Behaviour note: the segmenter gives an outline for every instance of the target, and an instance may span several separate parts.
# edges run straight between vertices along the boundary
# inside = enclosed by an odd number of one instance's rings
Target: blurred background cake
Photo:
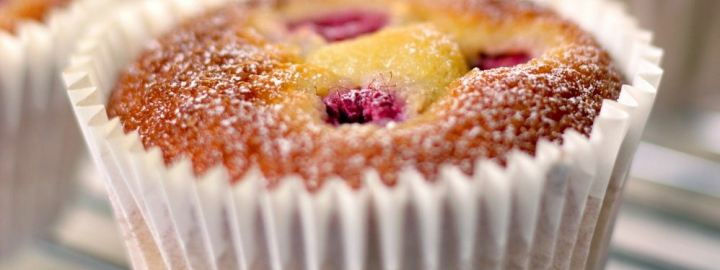
[[[0,260],[6,259],[18,249],[44,235],[62,212],[75,187],[78,162],[82,156],[83,146],[63,92],[60,77],[60,67],[66,65],[68,53],[75,47],[75,39],[89,23],[90,19],[100,13],[95,13],[113,0],[2,0],[0,4],[0,213]]]
[[[60,7],[68,3],[71,0],[0,0],[0,29],[13,32],[19,22],[26,20],[42,21],[47,13],[54,8]]]

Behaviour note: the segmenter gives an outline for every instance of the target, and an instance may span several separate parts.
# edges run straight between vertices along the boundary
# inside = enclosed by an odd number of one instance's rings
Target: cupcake
[[[342,0],[291,1],[238,3],[170,1],[127,5],[121,13],[90,33],[65,74],[69,97],[96,164],[106,174],[111,200],[135,267],[231,269],[307,268],[352,269],[590,268],[602,263],[604,242],[619,192],[652,103],[661,72],[657,65],[661,52],[650,45],[648,33],[638,29],[627,15],[606,2],[535,3],[519,1],[452,1],[430,0],[364,1]]]
[[[109,1],[29,0],[25,1],[7,0],[0,2],[0,78],[0,158],[0,237],[0,257],[4,257],[18,246],[39,233],[57,216],[63,201],[73,186],[71,182],[75,162],[82,153],[82,141],[73,122],[73,116],[66,104],[60,76],[60,67],[66,65],[66,59],[75,39],[92,16],[90,11],[99,9]]]
[[[0,5],[0,29],[7,31],[13,31],[19,22],[31,20],[36,21],[42,21],[49,10],[63,6],[68,1],[60,0],[31,0],[27,1],[3,1]]]

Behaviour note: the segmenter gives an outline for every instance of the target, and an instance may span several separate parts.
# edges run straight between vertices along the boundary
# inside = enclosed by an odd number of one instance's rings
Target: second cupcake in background
[[[0,259],[9,255],[20,246],[42,233],[58,215],[73,189],[77,161],[83,153],[83,144],[71,111],[68,107],[60,76],[60,67],[66,66],[69,53],[74,48],[77,38],[92,21],[106,11],[112,0],[0,0]]]
[[[617,201],[605,200],[608,187],[618,187],[623,180],[610,177],[624,174],[650,109],[662,71],[657,66],[660,53],[626,15],[603,1],[546,3],[551,7],[520,1],[284,1],[276,4],[161,1],[130,5],[88,34],[65,74],[68,94],[96,164],[107,178],[112,203],[136,268],[279,269],[301,266],[310,269],[497,269],[593,268],[600,249],[592,249],[595,233],[601,213]],[[626,22],[616,28],[608,22]],[[583,16],[599,11],[600,17]],[[624,76],[631,84],[621,84]]]

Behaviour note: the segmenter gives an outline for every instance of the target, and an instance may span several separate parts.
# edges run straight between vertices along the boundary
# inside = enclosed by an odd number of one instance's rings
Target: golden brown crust
[[[0,0],[0,31],[14,32],[17,24],[22,21],[29,20],[41,21],[44,17],[52,8],[61,6],[67,3],[70,0]]]
[[[121,77],[108,106],[108,115],[119,118],[127,131],[138,130],[145,147],[157,146],[161,149],[167,162],[171,163],[184,155],[191,158],[196,173],[201,174],[216,164],[224,164],[229,170],[232,178],[238,180],[255,165],[274,183],[286,175],[301,175],[310,187],[316,187],[329,177],[340,176],[354,186],[361,185],[362,174],[368,167],[377,170],[384,181],[391,184],[399,170],[411,165],[432,178],[443,164],[453,164],[470,173],[476,159],[487,158],[504,162],[506,154],[514,148],[533,154],[540,138],[559,142],[564,131],[572,128],[588,136],[603,99],[617,99],[622,82],[608,55],[587,34],[547,10],[510,1],[472,1],[474,7],[442,5],[451,8],[460,8],[475,17],[476,24],[523,21],[537,22],[539,29],[547,29],[552,37],[543,37],[548,48],[528,63],[512,67],[470,72],[449,86],[449,94],[439,99],[424,113],[390,127],[371,125],[329,125],[322,120],[323,105],[317,95],[297,88],[297,79],[306,75],[308,68],[298,56],[266,41],[255,32],[245,27],[248,11],[243,6],[233,6],[187,23],[154,42]],[[506,17],[519,15],[523,18],[509,21]]]

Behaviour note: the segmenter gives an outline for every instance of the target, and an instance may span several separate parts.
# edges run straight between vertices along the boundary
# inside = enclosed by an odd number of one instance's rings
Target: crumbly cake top
[[[271,185],[288,175],[302,176],[310,188],[316,188],[330,177],[340,177],[356,188],[362,184],[363,173],[368,169],[375,169],[386,183],[393,184],[400,169],[413,166],[432,180],[443,164],[453,164],[470,174],[477,159],[492,159],[503,163],[509,150],[518,149],[534,155],[539,138],[561,143],[561,135],[570,128],[588,136],[604,99],[617,99],[622,82],[609,57],[588,34],[551,12],[529,4],[512,1],[468,1],[446,4],[442,1],[393,1],[385,24],[377,32],[367,31],[378,15],[372,5],[316,12],[311,3],[337,0],[316,0],[305,3],[309,11],[287,4],[265,8],[234,4],[185,23],[154,41],[121,76],[108,105],[108,116],[119,117],[126,131],[138,131],[145,147],[160,147],[167,164],[189,156],[198,175],[222,163],[236,181],[254,167],[261,169]],[[340,41],[323,38],[323,30],[344,38]],[[349,14],[328,21],[326,12]],[[268,19],[283,23],[268,24]]]

